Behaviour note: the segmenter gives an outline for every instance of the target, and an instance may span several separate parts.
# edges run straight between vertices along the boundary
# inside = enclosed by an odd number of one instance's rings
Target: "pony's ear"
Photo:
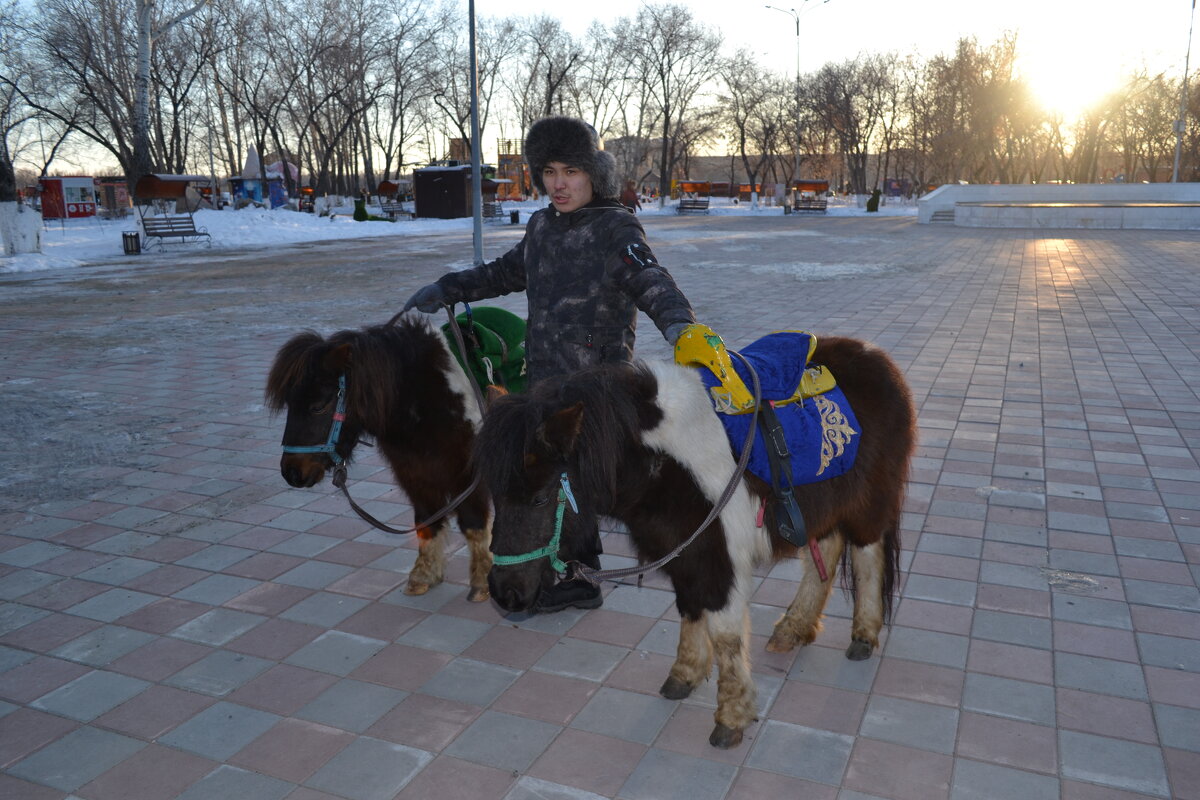
[[[493,384],[489,384],[487,387],[487,394],[486,399],[489,404],[508,394],[508,391],[503,387]]]
[[[343,373],[348,369],[351,361],[351,343],[344,343],[332,349],[326,354],[322,360],[322,366],[330,372],[335,373]]]
[[[552,449],[565,456],[573,450],[578,436],[581,430],[584,416],[584,403],[581,401],[569,407],[550,415],[542,426],[541,437]]]

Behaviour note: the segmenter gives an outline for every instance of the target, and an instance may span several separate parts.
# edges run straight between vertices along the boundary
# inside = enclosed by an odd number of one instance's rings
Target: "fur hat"
[[[540,193],[547,194],[542,178],[542,171],[547,163],[556,161],[580,168],[591,178],[594,197],[605,199],[616,198],[619,193],[619,184],[615,159],[599,148],[599,138],[594,128],[580,119],[559,116],[544,118],[534,123],[530,128],[525,141],[525,157],[531,171],[534,185]]]

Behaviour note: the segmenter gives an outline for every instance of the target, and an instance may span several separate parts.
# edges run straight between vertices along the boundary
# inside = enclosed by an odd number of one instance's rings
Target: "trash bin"
[[[140,245],[140,233],[137,231],[123,231],[122,237],[124,253],[128,255],[140,254],[141,250]]]
[[[510,224],[514,225],[519,224],[520,212],[515,210],[510,213]]]

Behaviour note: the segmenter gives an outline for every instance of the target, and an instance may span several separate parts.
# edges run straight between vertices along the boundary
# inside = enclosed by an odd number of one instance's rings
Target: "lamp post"
[[[1183,133],[1184,135],[1187,104],[1187,84],[1191,45],[1194,22],[1196,0],[1192,0],[1192,7],[1190,17],[1188,44],[1185,59],[1185,65],[1181,89],[1180,108],[1178,117],[1174,124],[1176,136],[1176,143],[1174,155],[1174,162],[1171,183],[1178,182],[1179,178]]]
[[[793,182],[799,178],[799,152],[801,141],[800,75],[800,55],[801,51],[800,30],[800,14],[809,0],[802,0],[800,12],[796,8],[785,9],[769,5],[764,7],[792,16],[795,26],[796,54],[795,83],[794,89],[795,93],[796,121],[795,142],[793,172],[792,178]],[[831,0],[821,0],[821,6]]]

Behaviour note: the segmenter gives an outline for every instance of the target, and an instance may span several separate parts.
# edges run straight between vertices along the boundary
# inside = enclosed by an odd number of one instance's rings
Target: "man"
[[[525,154],[536,190],[550,199],[550,206],[531,215],[523,239],[501,258],[472,269],[447,274],[416,292],[403,308],[435,313],[444,305],[474,301],[525,290],[529,306],[526,349],[528,381],[533,382],[603,362],[632,361],[637,311],[645,312],[671,344],[695,321],[691,306],[666,269],[659,265],[645,241],[644,230],[633,213],[618,201],[619,183],[614,157],[602,150],[595,130],[579,118],[549,117],[532,124],[525,141]],[[602,603],[599,587],[570,575],[540,597],[537,610],[549,612],[568,607],[595,608]],[[579,519],[592,553],[581,562],[598,569],[601,550],[597,518]]]

